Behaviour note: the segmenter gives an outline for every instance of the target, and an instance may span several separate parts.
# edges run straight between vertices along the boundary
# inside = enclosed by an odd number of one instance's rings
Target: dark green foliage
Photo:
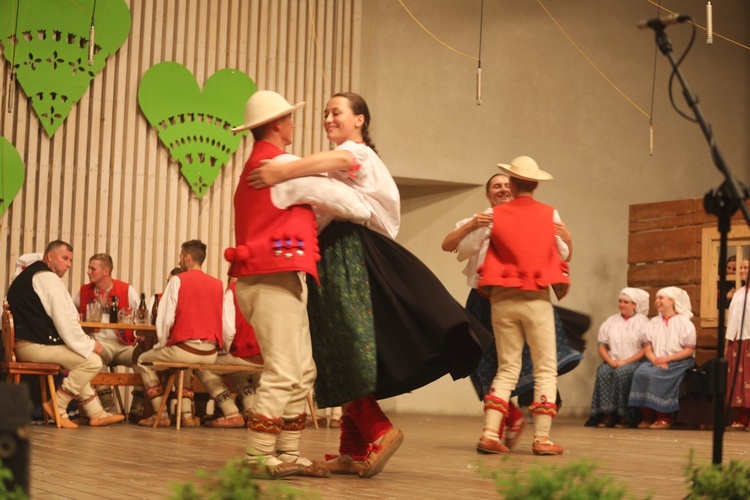
[[[712,464],[706,465],[698,465],[694,462],[692,450],[685,470],[687,478],[690,484],[690,492],[687,499],[718,499],[737,500],[750,498],[750,462],[732,459],[729,464],[718,467]]]
[[[626,494],[624,486],[616,483],[611,476],[604,474],[594,474],[595,465],[587,461],[578,461],[559,466],[543,465],[536,465],[523,469],[519,466],[510,464],[510,457],[503,457],[504,464],[503,469],[482,474],[490,477],[494,480],[498,494],[502,498],[512,500],[516,499],[521,500],[532,498],[541,500],[545,499],[566,500],[601,499],[609,500],[631,498],[633,497]]]
[[[12,483],[13,479],[13,472],[5,466],[0,459],[0,499],[7,500],[25,500],[28,498],[20,486],[14,483],[12,489],[8,489],[8,485]]]
[[[215,473],[210,473],[205,470],[199,470],[197,474],[199,479],[197,486],[190,482],[185,484],[171,485],[174,492],[172,499],[177,500],[232,500],[281,499],[305,499],[316,498],[315,494],[305,491],[298,490],[286,484],[283,480],[275,481],[265,479],[251,473],[242,463],[242,458],[229,461],[223,469]]]

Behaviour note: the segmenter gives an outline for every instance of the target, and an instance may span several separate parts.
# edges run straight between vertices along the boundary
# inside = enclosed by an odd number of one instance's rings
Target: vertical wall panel
[[[290,152],[301,155],[330,148],[322,128],[323,108],[332,91],[357,90],[361,0],[130,0],[131,31],[127,40],[95,80],[52,139],[47,136],[20,85],[16,85],[12,113],[7,112],[10,61],[3,60],[0,69],[1,110],[0,132],[20,152],[26,167],[25,184],[0,222],[0,281],[7,287],[20,254],[42,251],[49,240],[60,238],[74,245],[74,266],[64,280],[74,294],[86,280],[87,258],[98,252],[110,252],[115,262],[114,276],[128,281],[148,295],[162,290],[169,270],[176,265],[180,242],[198,237],[208,243],[209,253],[204,270],[222,279],[227,267],[223,259],[223,249],[233,244],[233,195],[236,182],[252,146],[251,136],[246,137],[203,198],[198,200],[181,174],[179,167],[137,106],[137,92],[141,77],[151,66],[169,60],[185,65],[201,85],[220,68],[235,68],[248,74],[260,89],[276,90],[293,102],[307,100],[307,106],[294,117],[298,128]]]

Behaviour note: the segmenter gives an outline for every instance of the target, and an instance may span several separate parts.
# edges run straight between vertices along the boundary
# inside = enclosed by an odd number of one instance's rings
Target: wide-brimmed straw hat
[[[239,132],[250,129],[256,128],[293,112],[303,107],[306,102],[299,102],[294,105],[289,104],[287,100],[278,93],[271,91],[256,91],[248,100],[245,107],[244,124],[238,127],[231,128],[232,132]]]
[[[510,176],[526,180],[539,182],[542,181],[552,180],[553,176],[539,168],[537,164],[532,158],[525,156],[519,156],[512,160],[511,164],[498,164],[499,169]]]

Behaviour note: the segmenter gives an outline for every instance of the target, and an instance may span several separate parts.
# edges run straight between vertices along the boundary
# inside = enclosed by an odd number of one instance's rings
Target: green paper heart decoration
[[[152,67],[144,74],[139,85],[138,96],[139,106],[150,124],[157,129],[159,138],[169,150],[171,157],[180,163],[182,173],[197,196],[202,198],[223,167],[237,149],[246,132],[241,134],[233,134],[230,128],[242,125],[244,118],[244,108],[248,99],[258,88],[249,76],[237,70],[227,68],[217,71],[206,81],[202,92],[194,76],[186,67],[174,62],[163,62]]]
[[[14,65],[17,81],[31,100],[33,108],[49,137],[53,135],[68,116],[74,104],[80,100],[97,74],[105,67],[107,58],[118,50],[129,36],[131,17],[125,0],[0,0],[0,41],[5,59]],[[92,22],[94,12],[94,43],[93,64],[89,66],[89,41]]]
[[[23,185],[25,177],[25,169],[23,161],[20,155],[14,146],[8,141],[4,137],[0,136],[0,218],[3,215]]]

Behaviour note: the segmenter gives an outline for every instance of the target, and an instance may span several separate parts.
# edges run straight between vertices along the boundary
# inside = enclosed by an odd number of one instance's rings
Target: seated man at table
[[[153,307],[155,302],[159,301],[160,302],[164,293],[156,293],[150,297],[147,302],[147,308],[149,311],[153,311]],[[168,284],[170,279],[174,276],[178,275],[182,272],[180,267],[174,267],[170,272],[167,278],[166,283]],[[158,302],[157,304],[156,304],[158,309]]]
[[[28,266],[15,278],[8,291],[7,298],[14,318],[16,341],[15,353],[19,361],[59,364],[70,372],[56,392],[58,408],[53,408],[50,400],[43,403],[44,411],[52,418],[57,411],[61,417],[62,428],[78,428],[68,417],[66,409],[71,400],[77,399],[82,410],[89,418],[89,426],[101,426],[123,421],[123,415],[112,415],[105,411],[89,382],[102,369],[102,361],[99,355],[103,349],[101,344],[84,333],[78,321],[78,314],[72,299],[61,278],[72,265],[73,247],[64,241],[56,240],[47,244],[43,259]]]
[[[110,304],[116,296],[121,309],[128,307],[134,310],[138,307],[139,300],[138,293],[132,285],[112,278],[113,260],[109,254],[99,253],[92,256],[89,260],[87,272],[89,283],[82,285],[74,300],[76,306],[81,314],[86,314],[87,305],[92,302],[97,301],[103,304]],[[132,366],[135,336],[132,330],[101,329],[92,336],[104,347],[101,356],[104,367],[103,371],[108,371],[108,367],[113,365],[131,367],[138,373],[137,366]],[[137,419],[142,412],[143,398],[143,390],[141,386],[133,389],[133,399],[130,410],[131,421]],[[111,412],[115,408],[111,386],[97,386],[96,390],[105,409]],[[111,323],[117,319],[110,318]]]
[[[224,296],[223,315],[223,348],[216,360],[216,365],[238,365],[262,369],[263,362],[256,336],[254,330],[244,317],[237,303],[236,294],[236,278],[230,277],[228,286]],[[223,416],[205,422],[205,426],[219,428],[239,428],[245,426],[245,420],[233,398],[230,390],[224,383],[221,374],[205,370],[197,370],[196,375],[219,407]],[[246,372],[232,372],[222,374],[230,380],[238,392],[245,410],[250,410],[261,373],[250,374]]]
[[[206,256],[206,245],[199,240],[191,240],[182,244],[179,258],[180,274],[171,278],[159,304],[156,326],[158,341],[152,350],[145,352],[137,359],[146,393],[156,413],[161,405],[164,395],[164,389],[153,366],[147,365],[156,361],[167,362],[214,364],[222,341],[222,316],[223,286],[221,281],[204,273],[201,268]],[[182,405],[181,426],[190,427],[200,426],[200,420],[194,417],[192,405],[193,396],[191,371],[185,377],[185,387],[182,394],[176,395],[183,398]],[[139,425],[154,426],[155,415],[139,421]],[[157,426],[170,426],[170,421],[166,415],[162,415]]]

